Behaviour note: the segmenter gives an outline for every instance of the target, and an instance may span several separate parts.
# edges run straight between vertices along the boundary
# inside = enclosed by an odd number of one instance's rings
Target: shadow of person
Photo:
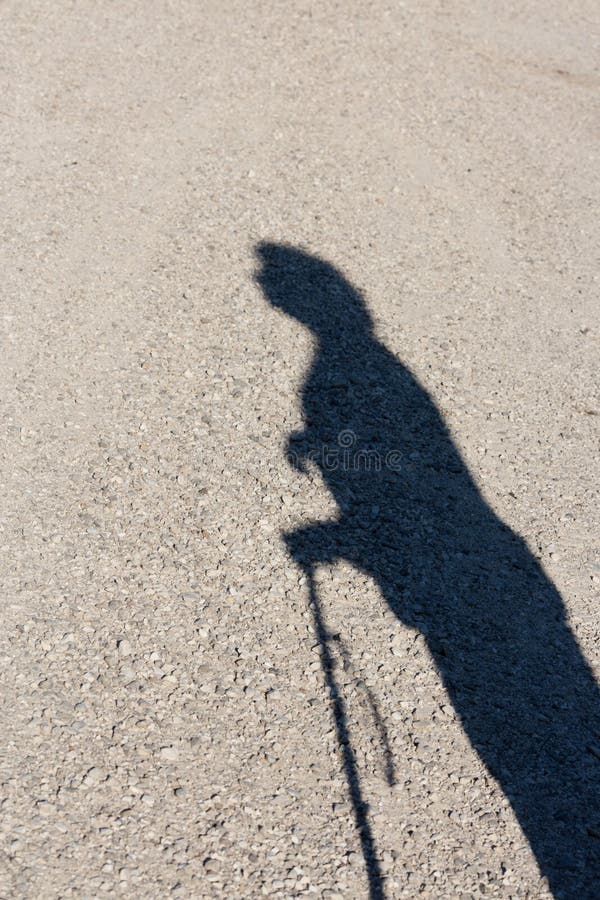
[[[301,470],[310,459],[319,469],[340,510],[335,520],[313,523],[284,536],[292,558],[310,573],[318,565],[344,559],[374,579],[387,603],[402,622],[422,633],[470,742],[509,800],[555,898],[600,897],[600,708],[598,687],[567,623],[560,595],[519,536],[501,521],[484,501],[431,398],[413,375],[374,337],[371,318],[362,297],[332,265],[290,246],[263,243],[256,248],[261,267],[255,278],[270,303],[310,329],[316,339],[314,358],[301,393],[305,430],[290,437],[289,460]],[[374,842],[360,791],[360,779],[350,742],[343,701],[336,699],[335,715],[373,896],[383,896]],[[332,650],[313,585],[313,607],[325,671],[334,697]]]

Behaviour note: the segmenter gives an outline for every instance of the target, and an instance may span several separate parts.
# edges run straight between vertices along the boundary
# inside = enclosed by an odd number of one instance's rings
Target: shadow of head
[[[287,245],[263,242],[256,246],[256,255],[260,263],[260,268],[254,277],[271,304],[302,323],[321,339],[338,338],[343,334],[363,332],[371,333],[372,324],[364,300],[336,268],[319,258]]]

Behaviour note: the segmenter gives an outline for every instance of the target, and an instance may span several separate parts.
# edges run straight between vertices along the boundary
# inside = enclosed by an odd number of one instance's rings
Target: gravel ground
[[[0,897],[181,897],[594,898],[600,882],[600,809],[598,468],[599,16],[596,2],[320,2],[55,1],[5,0],[2,19],[3,300],[0,474],[4,620],[0,651],[2,713]],[[376,473],[326,464],[323,448],[399,453]]]

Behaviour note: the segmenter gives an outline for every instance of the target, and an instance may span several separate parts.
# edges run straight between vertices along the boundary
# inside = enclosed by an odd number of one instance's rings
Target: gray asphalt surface
[[[1,897],[403,897],[594,898],[600,850],[600,735],[594,691],[600,676],[598,462],[599,59],[600,19],[596,2],[254,2],[7,2],[1,15],[2,293],[1,442],[3,621],[1,637],[0,892]],[[345,431],[401,455],[397,478],[386,484],[332,475],[319,454]],[[413,443],[397,429],[407,409],[403,384],[412,398]]]

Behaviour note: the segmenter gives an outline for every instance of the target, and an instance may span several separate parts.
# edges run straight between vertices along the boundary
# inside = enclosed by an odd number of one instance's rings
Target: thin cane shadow
[[[331,264],[289,246],[264,243],[256,249],[261,266],[256,279],[269,302],[310,329],[316,339],[315,356],[301,393],[305,431],[290,436],[289,460],[301,470],[309,458],[316,463],[339,508],[337,519],[314,523],[283,536],[291,556],[310,576],[311,602],[325,676],[333,700],[336,725],[373,898],[383,896],[383,883],[343,700],[335,684],[333,651],[312,576],[317,565],[344,559],[374,579],[387,603],[401,621],[422,633],[470,742],[506,795],[556,899],[599,897],[600,873],[600,696],[592,674],[567,623],[562,598],[519,536],[494,515],[479,492],[432,399],[409,371],[374,337],[370,315],[362,297]]]

